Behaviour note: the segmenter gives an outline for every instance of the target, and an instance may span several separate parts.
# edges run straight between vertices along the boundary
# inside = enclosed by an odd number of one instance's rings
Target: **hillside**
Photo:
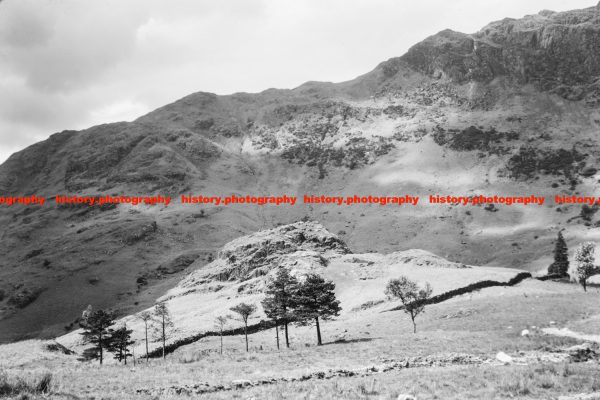
[[[238,194],[392,195],[401,194],[535,194],[594,194],[598,181],[600,113],[597,108],[600,97],[600,6],[560,13],[545,11],[516,20],[495,21],[472,35],[445,30],[413,46],[405,55],[381,63],[371,72],[343,83],[310,82],[291,90],[270,89],[257,94],[238,93],[226,96],[198,92],[158,109],[134,121],[102,125],[79,131],[64,131],[11,156],[0,168],[0,195],[111,194],[219,195]],[[0,288],[5,294],[1,302],[0,341],[34,337],[52,337],[75,329],[83,307],[116,308],[121,316],[140,311],[165,294],[186,274],[214,267],[218,249],[238,236],[303,220],[316,220],[345,242],[352,253],[394,253],[419,248],[456,263],[537,271],[547,266],[556,231],[564,227],[570,247],[585,239],[598,239],[596,208],[581,218],[581,205],[555,206],[551,201],[541,207],[498,206],[496,211],[480,207],[437,206],[395,207],[373,205],[195,206],[173,203],[168,206],[71,207],[48,204],[42,207],[0,207]],[[331,261],[331,274],[338,268],[355,268],[350,261]]]
[[[190,273],[162,298],[175,317],[166,360],[159,357],[144,361],[143,326],[133,314],[117,322],[133,329],[136,342],[133,351],[138,360],[124,365],[107,356],[103,365],[78,360],[83,347],[77,331],[49,341],[31,340],[0,346],[0,367],[4,369],[3,382],[25,381],[29,387],[49,375],[50,388],[41,395],[30,394],[30,399],[88,397],[147,399],[218,398],[315,398],[331,399],[398,398],[405,393],[420,399],[517,398],[574,400],[596,395],[600,337],[590,334],[596,325],[598,286],[585,292],[576,284],[528,279],[512,285],[502,285],[522,272],[505,268],[480,267],[451,262],[421,249],[386,254],[352,254],[338,237],[314,222],[298,222],[238,238],[224,245],[213,262]],[[265,326],[249,334],[250,350],[246,353],[240,320],[228,319],[221,353],[219,336],[214,332],[213,317],[230,313],[226,308],[241,301],[258,302],[262,297],[263,285],[281,264],[296,275],[314,271],[334,281],[343,313],[333,321],[322,321],[323,345],[317,347],[314,326],[290,325],[290,348],[276,346],[274,329]],[[431,282],[435,295],[473,283],[496,279],[500,286],[484,287],[426,306],[425,312],[417,317],[418,331],[414,334],[409,317],[394,307],[398,304],[385,298],[382,290],[389,278],[405,275],[421,283]],[[161,344],[150,334],[151,353]],[[264,317],[259,306],[259,314],[250,321],[252,327]]]
[[[385,286],[390,279],[406,276],[420,283],[431,282],[434,296],[483,281],[507,283],[522,271],[507,268],[477,267],[454,263],[422,250],[410,250],[383,255],[378,253],[356,254],[350,253],[344,242],[316,222],[298,222],[238,238],[228,243],[219,251],[216,259],[207,265],[190,265],[194,270],[157,301],[164,301],[173,316],[174,328],[166,345],[179,343],[215,330],[214,321],[219,316],[227,316],[233,319],[228,323],[235,329],[236,322],[230,308],[242,302],[258,305],[258,311],[248,321],[249,325],[258,325],[268,320],[260,305],[267,282],[275,276],[278,268],[285,267],[300,279],[307,273],[316,273],[336,283],[336,297],[340,300],[342,308],[339,324],[359,324],[361,319],[367,318],[375,313],[393,309],[401,303],[387,299],[384,293]],[[136,354],[145,353],[144,326],[138,315],[124,316],[116,325],[125,324],[135,332]],[[80,354],[84,346],[81,340],[80,329],[56,339],[60,344]],[[152,340],[149,347],[151,351],[160,348],[161,341]]]

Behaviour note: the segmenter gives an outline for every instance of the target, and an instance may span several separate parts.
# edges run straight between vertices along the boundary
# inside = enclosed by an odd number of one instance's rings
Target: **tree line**
[[[306,326],[314,324],[316,331],[317,345],[323,345],[320,323],[338,317],[342,307],[335,295],[335,284],[314,273],[307,274],[301,281],[286,268],[279,267],[273,278],[266,285],[264,299],[261,303],[264,313],[273,323],[275,328],[276,347],[280,348],[280,330],[283,331],[286,349],[290,347],[289,332],[290,325]],[[88,360],[97,358],[102,365],[106,352],[112,353],[117,361],[127,363],[127,358],[134,356],[130,351],[134,343],[131,330],[125,325],[114,329],[115,315],[109,311],[99,310],[93,311],[90,305],[83,314],[80,324],[85,342],[93,345],[84,351],[83,358]],[[567,244],[561,232],[559,232],[554,249],[554,260],[548,269],[548,277],[567,277],[581,284],[586,292],[590,276],[600,273],[600,267],[595,265],[595,244],[591,242],[581,243],[575,252],[573,265],[569,261]],[[386,286],[385,293],[389,298],[400,300],[403,305],[402,309],[411,319],[414,334],[417,330],[416,317],[424,312],[425,306],[432,293],[432,289],[428,282],[422,288],[415,282],[403,276],[397,279],[391,279]],[[144,324],[146,359],[148,361],[148,336],[150,331],[162,343],[162,358],[166,356],[166,343],[171,334],[173,324],[170,313],[165,303],[158,303],[152,310],[140,313],[138,317]],[[256,305],[242,302],[229,309],[244,323],[245,349],[249,352],[248,327],[249,318],[258,311]],[[215,326],[220,336],[220,353],[223,353],[223,336],[231,315],[220,315],[215,320]]]
[[[314,323],[316,329],[317,345],[322,345],[322,338],[320,326],[320,321],[333,319],[338,316],[341,310],[340,304],[335,295],[335,284],[314,273],[306,275],[303,281],[299,281],[287,268],[280,267],[272,280],[268,282],[265,291],[265,298],[261,303],[265,315],[274,322],[276,335],[276,347],[280,348],[279,330],[283,328],[286,348],[290,347],[289,334],[289,327],[292,323],[305,326]],[[229,310],[238,314],[244,323],[246,346],[246,352],[249,348],[247,332],[247,322],[249,317],[258,310],[255,304],[241,303]],[[219,324],[222,318],[228,318],[220,316],[218,320]]]
[[[261,302],[265,315],[275,323],[277,347],[280,348],[279,333],[280,328],[284,329],[286,348],[290,346],[288,330],[290,324],[309,325],[314,323],[316,330],[317,344],[322,345],[320,321],[336,318],[341,310],[340,303],[334,294],[335,284],[316,274],[309,274],[301,281],[291,274],[287,268],[280,267],[272,280],[268,282],[265,291],[266,298]],[[84,330],[81,334],[90,347],[84,350],[83,360],[98,360],[102,365],[106,352],[114,354],[114,358],[127,364],[127,358],[134,356],[130,351],[135,342],[131,339],[133,331],[124,325],[114,329],[115,315],[111,311],[99,310],[93,311],[90,305],[84,312],[80,321],[80,327]],[[166,357],[166,342],[172,333],[173,323],[168,307],[165,303],[159,303],[150,311],[141,312],[137,317],[144,323],[145,351],[147,361],[149,352],[148,345],[149,330],[162,344],[162,358]],[[258,310],[256,305],[242,302],[229,309],[244,323],[246,351],[249,351],[248,331],[248,320]],[[215,318],[215,325],[220,335],[220,352],[223,353],[223,335],[230,316],[226,315]]]
[[[104,362],[106,352],[112,353],[117,361],[127,363],[127,359],[134,356],[131,350],[135,342],[132,338],[133,330],[127,328],[126,324],[113,329],[115,322],[115,315],[112,311],[100,310],[94,311],[90,305],[84,312],[80,321],[80,325],[84,342],[92,345],[85,349],[82,356],[83,360],[99,360],[100,365]],[[162,354],[164,359],[166,343],[173,324],[170,313],[165,303],[158,303],[151,312],[147,311],[141,313],[138,317],[144,324],[146,348],[146,361],[148,361],[148,337],[149,329],[153,329],[154,336],[162,342]]]
[[[595,265],[595,243],[591,242],[585,242],[580,244],[576,249],[574,255],[574,264],[569,263],[568,248],[561,230],[559,231],[553,253],[554,260],[547,270],[549,275],[557,278],[568,277],[571,281],[579,283],[583,288],[587,292],[588,281],[592,276],[600,273],[600,267]]]

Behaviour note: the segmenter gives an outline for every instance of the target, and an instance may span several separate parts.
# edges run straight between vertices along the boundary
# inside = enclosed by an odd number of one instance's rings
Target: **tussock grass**
[[[52,383],[52,374],[47,372],[43,374],[39,377],[27,380],[17,376],[11,376],[5,371],[0,371],[0,397],[14,396],[24,394],[46,394],[50,392]]]

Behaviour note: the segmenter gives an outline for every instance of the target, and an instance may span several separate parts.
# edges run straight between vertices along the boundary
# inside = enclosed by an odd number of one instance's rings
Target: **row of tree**
[[[322,346],[322,338],[320,326],[320,321],[329,320],[339,315],[341,310],[340,303],[336,298],[334,292],[335,286],[333,282],[326,280],[318,274],[308,274],[301,283],[287,268],[280,267],[277,271],[275,277],[267,284],[265,292],[266,297],[261,303],[266,316],[274,322],[275,327],[277,348],[280,348],[279,330],[283,327],[286,347],[289,347],[289,325],[293,323],[299,325],[315,324],[317,337],[317,344]],[[249,350],[247,331],[249,317],[257,311],[256,305],[252,304],[241,303],[229,309],[239,315],[244,323],[246,346],[246,351]],[[215,322],[221,333],[221,353],[222,351],[222,333],[227,317],[219,316]]]
[[[600,273],[600,267],[595,265],[595,243],[591,242],[585,242],[580,244],[576,249],[574,257],[575,264],[570,265],[568,254],[568,248],[562,232],[559,231],[553,254],[555,259],[548,269],[548,274],[553,276],[562,277],[569,277],[571,281],[578,282],[586,292],[589,278],[596,274]]]
[[[279,330],[283,329],[286,348],[290,346],[289,333],[290,324],[306,326],[314,323],[316,330],[317,344],[322,345],[320,321],[332,319],[339,315],[341,308],[334,292],[336,285],[317,274],[308,274],[301,282],[286,268],[280,267],[272,280],[266,284],[265,299],[261,302],[265,315],[274,322],[277,348],[280,348]],[[124,325],[113,330],[115,315],[109,311],[99,310],[93,311],[90,305],[83,314],[80,325],[83,329],[84,340],[92,345],[83,354],[85,359],[98,359],[102,365],[105,352],[113,353],[115,359],[126,364],[128,358],[132,356],[130,350],[134,342],[131,337],[133,331]],[[410,316],[413,326],[413,330],[416,334],[416,317],[423,312],[427,301],[432,293],[432,288],[428,283],[423,287],[405,277],[389,280],[385,290],[386,296],[401,300],[404,311]],[[166,356],[166,342],[170,335],[173,325],[170,313],[165,303],[159,303],[150,311],[141,312],[138,317],[144,324],[146,361],[149,353],[148,342],[149,330],[162,344],[162,357]],[[237,314],[244,324],[245,346],[249,352],[248,327],[249,318],[258,310],[255,304],[240,303],[229,310]],[[220,335],[220,353],[223,353],[223,335],[231,315],[216,317],[215,325]]]
[[[341,306],[334,293],[335,285],[318,274],[308,274],[301,282],[286,268],[280,266],[272,280],[266,284],[265,299],[261,302],[265,315],[274,322],[275,327],[277,348],[280,348],[279,330],[283,329],[286,347],[290,347],[289,334],[289,324],[304,325],[315,324],[318,345],[322,345],[320,321],[333,319],[340,314]],[[132,356],[129,350],[134,343],[131,337],[132,331],[125,326],[113,329],[115,318],[113,313],[104,310],[92,311],[90,306],[84,313],[80,324],[83,329],[82,335],[92,346],[84,351],[84,359],[98,359],[102,365],[105,351],[113,353],[116,360],[127,362],[127,358]],[[595,266],[595,244],[591,242],[581,243],[575,251],[574,265],[570,265],[567,246],[561,231],[559,232],[554,251],[554,262],[549,266],[548,273],[553,276],[570,276],[571,280],[578,282],[587,290],[587,282],[590,277],[600,272],[600,267]],[[386,296],[401,300],[403,309],[409,316],[416,334],[416,317],[422,313],[432,293],[432,287],[427,283],[422,287],[405,277],[389,280],[385,290]],[[149,329],[162,343],[162,356],[165,357],[167,339],[173,325],[168,308],[164,303],[158,303],[151,312],[145,311],[138,316],[144,322],[146,350],[146,360],[148,356],[148,339]],[[239,316],[244,325],[246,351],[249,351],[248,330],[248,320],[258,310],[255,304],[241,303],[229,309]],[[218,316],[214,322],[220,334],[220,352],[223,353],[223,336],[229,316]]]
[[[112,353],[117,361],[127,363],[127,359],[133,356],[130,350],[135,342],[132,339],[132,330],[128,329],[126,325],[113,329],[115,322],[115,315],[112,311],[98,310],[94,311],[90,305],[84,312],[80,321],[80,325],[83,331],[81,334],[84,338],[85,342],[92,345],[83,351],[83,358],[87,360],[93,360],[98,359],[101,365],[103,363],[105,352]],[[146,350],[146,360],[148,360],[148,335],[150,327],[154,329],[154,334],[162,343],[162,356],[165,357],[166,343],[169,330],[173,325],[169,311],[165,303],[159,303],[154,308],[152,312],[147,311],[140,314],[140,318],[144,323],[145,328]]]
[[[303,325],[315,324],[317,336],[317,344],[322,345],[320,320],[328,320],[338,316],[341,310],[340,303],[335,296],[333,283],[316,274],[310,274],[301,282],[285,268],[279,268],[273,280],[268,283],[265,292],[266,296],[262,303],[266,316],[275,322],[277,346],[279,350],[279,327],[284,329],[286,346],[289,347],[288,326],[292,323]],[[114,328],[115,316],[113,312],[102,310],[93,311],[90,305],[83,313],[80,324],[85,342],[92,345],[84,351],[83,358],[89,360],[97,358],[102,365],[106,352],[113,353],[116,360],[126,363],[128,358],[132,356],[130,350],[134,342],[131,337],[132,331],[125,326]],[[148,343],[149,330],[152,330],[153,336],[162,342],[162,357],[166,356],[166,342],[170,335],[173,325],[170,313],[165,303],[158,303],[151,312],[142,312],[138,317],[144,324],[146,360],[149,354]],[[249,351],[248,330],[248,320],[257,310],[256,305],[241,303],[229,309],[239,316],[244,325],[246,351]],[[214,322],[220,334],[220,352],[223,352],[223,335],[229,316],[218,316]]]

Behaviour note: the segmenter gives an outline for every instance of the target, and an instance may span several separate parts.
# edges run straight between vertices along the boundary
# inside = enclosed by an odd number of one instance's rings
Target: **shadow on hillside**
[[[374,338],[357,338],[355,339],[339,339],[335,341],[327,343],[322,344],[324,345],[345,344],[354,343],[369,342],[374,340]]]

